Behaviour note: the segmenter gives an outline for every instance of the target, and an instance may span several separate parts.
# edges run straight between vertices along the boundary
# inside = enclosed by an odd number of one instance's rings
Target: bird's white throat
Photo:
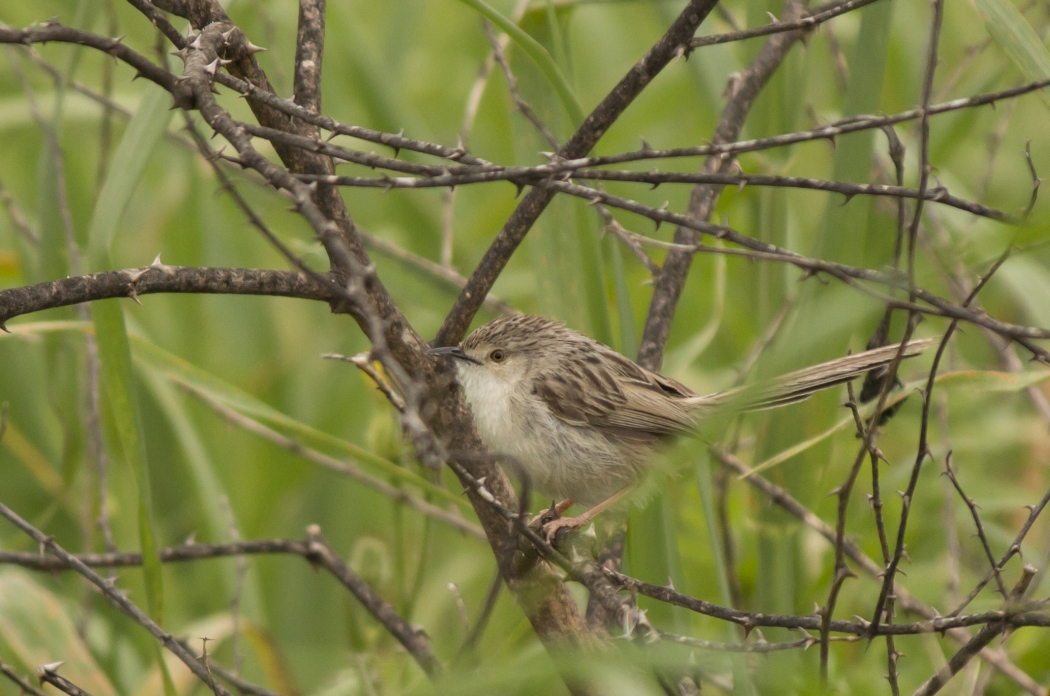
[[[521,435],[515,428],[516,419],[512,418],[515,403],[514,384],[491,374],[486,370],[470,364],[459,363],[457,367],[459,381],[463,388],[465,396],[472,409],[479,432],[489,448],[499,452],[511,453],[515,448],[515,442]]]

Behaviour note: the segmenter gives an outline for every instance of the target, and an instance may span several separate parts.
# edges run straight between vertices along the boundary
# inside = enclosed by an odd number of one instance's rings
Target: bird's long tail
[[[867,372],[892,363],[901,348],[901,344],[894,344],[833,360],[786,374],[766,382],[690,399],[689,408],[699,410],[721,410],[727,408],[742,411],[753,411],[769,409],[805,400],[814,393],[849,381]],[[939,337],[911,340],[904,346],[903,358],[915,357],[939,341]]]

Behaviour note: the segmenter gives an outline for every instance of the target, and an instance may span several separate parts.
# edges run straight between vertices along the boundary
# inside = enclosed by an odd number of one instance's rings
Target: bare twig
[[[802,29],[774,34],[766,43],[749,66],[732,77],[728,86],[729,97],[720,117],[712,141],[716,143],[730,142],[737,138],[755,99],[795,43],[803,37]],[[638,361],[643,367],[657,371],[662,364],[663,354],[673,317],[692,262],[693,254],[688,252],[670,251],[656,279],[639,350]],[[692,192],[688,208],[688,217],[700,221],[707,220],[722,190],[718,185],[696,185]],[[731,157],[709,156],[701,168],[701,174],[723,174],[729,172],[735,160]],[[675,232],[674,243],[682,245],[696,245],[701,236],[693,226],[679,225]],[[785,5],[785,14],[793,19],[802,13],[804,6],[801,1],[793,0]]]
[[[974,521],[976,532],[995,578],[1002,597],[1006,599],[1008,595],[997,563],[993,555],[979,515],[977,504],[966,495],[951,466],[952,451],[946,454],[944,472],[968,508]]]
[[[474,537],[484,539],[484,532],[474,524],[453,513],[410,495],[405,491],[384,481],[362,471],[349,462],[341,461],[305,446],[301,443],[277,432],[217,401],[201,391],[187,387],[192,394],[229,421],[240,427],[314,463],[353,479],[380,492],[393,500],[441,521]]]
[[[91,694],[72,682],[57,674],[57,670],[61,663],[40,666],[37,670],[37,675],[41,683],[48,683],[70,696],[92,696]]]
[[[0,204],[2,204],[11,220],[16,231],[33,247],[38,247],[40,242],[38,238],[29,225],[24,215],[19,207],[15,202],[1,182],[0,183]]]
[[[347,587],[362,604],[405,648],[419,664],[426,673],[432,677],[438,676],[442,670],[440,663],[431,651],[425,634],[410,625],[342,560],[331,548],[322,535],[318,526],[313,525],[307,529],[308,538],[307,545],[310,560],[322,566]]]
[[[321,287],[310,277],[303,273],[260,269],[213,268],[167,266],[157,260],[153,265],[139,268],[97,273],[0,291],[0,326],[13,317],[48,309],[96,300],[140,296],[157,293],[234,294],[279,296],[328,301],[334,297],[327,288]]]
[[[952,656],[947,665],[914,692],[914,696],[931,696],[936,693],[982,649],[1008,628],[1004,624],[988,623],[977,634]],[[1017,583],[1007,598],[1008,602],[1017,602],[1022,599],[1036,573],[1033,567],[1026,565]]]
[[[722,465],[739,474],[771,501],[813,529],[830,543],[835,544],[835,531],[782,488],[757,475],[748,475],[748,467],[731,454],[714,448],[711,453]],[[1044,688],[1000,653],[987,649],[981,650],[981,657],[991,664],[1033,696],[1044,696]],[[901,608],[923,616],[930,620],[935,620],[941,616],[940,612],[916,599],[902,584],[894,583],[893,593],[896,602]],[[881,580],[885,566],[876,563],[861,550],[852,539],[845,539],[843,546],[850,559],[869,576]],[[947,634],[962,645],[969,640],[971,635],[961,629],[949,629]],[[1043,506],[1050,502],[1050,490],[1043,500]],[[1028,527],[1034,520],[1030,514]]]
[[[695,38],[689,43],[694,48],[738,41],[780,33],[802,30],[808,31],[833,18],[855,10],[872,3],[877,0],[846,0],[848,1],[828,3],[821,8],[798,19],[783,21],[775,21],[763,27]]]
[[[887,600],[892,591],[896,571],[904,554],[905,538],[911,503],[918,480],[922,465],[927,457],[931,456],[928,445],[929,414],[933,389],[940,362],[948,343],[958,326],[958,322],[953,320],[949,325],[935,355],[923,395],[923,403],[918,450],[907,488],[902,497],[902,509],[894,552],[890,562],[886,567],[883,584],[872,620],[872,627],[877,627],[882,617]],[[976,297],[988,281],[1008,258],[1009,248],[979,281],[974,287],[964,305],[968,306]]]
[[[362,230],[360,234],[366,248],[372,249],[397,260],[411,268],[419,270],[436,279],[448,285],[448,287],[457,291],[465,287],[467,279],[448,267],[436,263],[407,251],[390,242]],[[509,315],[519,313],[516,309],[505,301],[489,293],[483,306],[491,312]]]
[[[102,578],[76,557],[57,544],[52,537],[46,535],[0,502],[0,514],[63,562],[67,566],[78,572],[98,588],[113,605],[143,627],[166,648],[175,655],[202,681],[218,696],[232,696],[229,691],[215,681],[204,666],[169,633],[164,630],[154,622],[121,592],[117,590],[113,581]]]
[[[710,0],[691,0],[668,30],[592,112],[569,140],[559,151],[559,157],[573,158],[585,155],[653,78],[676,56],[683,52],[683,45],[695,32],[715,4]],[[436,339],[436,345],[451,345],[461,340],[483,299],[532,225],[553,197],[554,192],[548,189],[535,188],[526,195],[507,222],[472,275],[467,285],[446,319]]]
[[[0,673],[13,682],[18,685],[22,693],[32,696],[46,696],[41,690],[37,688],[27,679],[19,674],[9,665],[0,660]]]

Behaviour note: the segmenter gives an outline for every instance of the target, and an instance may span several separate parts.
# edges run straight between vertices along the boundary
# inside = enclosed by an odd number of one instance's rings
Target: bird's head
[[[521,314],[501,317],[480,327],[470,334],[459,346],[432,348],[429,353],[433,355],[445,355],[454,359],[461,382],[469,393],[473,382],[479,380],[500,382],[506,384],[516,384],[526,378],[544,358],[553,356],[571,332],[560,323],[538,316]]]

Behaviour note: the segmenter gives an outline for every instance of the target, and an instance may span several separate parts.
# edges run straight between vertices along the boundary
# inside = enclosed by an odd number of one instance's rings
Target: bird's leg
[[[604,501],[594,506],[578,516],[568,517],[561,517],[545,524],[542,529],[548,543],[553,543],[557,532],[563,528],[575,529],[584,526],[605,509],[622,499],[629,491],[631,487],[626,487]]]
[[[538,514],[530,521],[528,526],[534,526],[545,517],[550,516],[554,519],[558,519],[567,510],[575,503],[570,498],[557,503],[552,501],[551,508]]]

